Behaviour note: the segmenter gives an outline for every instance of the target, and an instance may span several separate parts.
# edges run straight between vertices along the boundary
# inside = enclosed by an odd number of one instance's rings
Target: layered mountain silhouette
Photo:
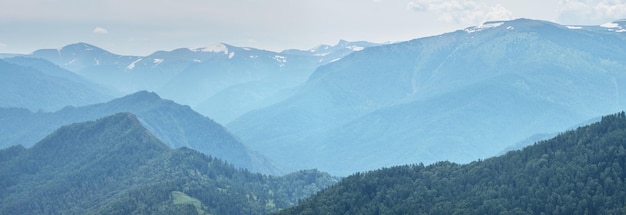
[[[441,160],[464,162],[495,155],[505,149],[539,134],[551,134],[601,115],[622,110],[625,61],[624,20],[593,26],[561,25],[543,21],[519,19],[505,22],[490,22],[449,33],[400,43],[381,45],[364,42],[340,42],[333,46],[323,45],[310,50],[289,50],[277,52],[220,44],[194,49],[186,48],[156,52],[148,56],[121,56],[85,43],[74,44],[58,49],[43,49],[26,56],[46,59],[100,84],[126,92],[142,89],[152,90],[167,98],[187,105],[219,122],[231,122],[225,125],[251,147],[290,169],[317,168],[341,175],[386,166],[417,162],[429,163]],[[27,133],[6,128],[14,132],[5,139],[21,139]],[[6,110],[12,113],[22,110]]]
[[[78,75],[45,60],[20,57],[14,57],[12,58],[0,59],[0,71],[1,75],[0,84],[3,88],[0,92],[0,107],[20,107],[29,109],[33,111],[55,111],[69,105],[75,106],[92,104],[106,101],[112,99],[116,93],[114,90],[107,89],[85,79]]]
[[[205,115],[210,116],[223,123],[228,122],[248,111],[270,105],[290,94],[288,90],[304,82],[318,66],[337,60],[350,53],[378,45],[373,43],[340,41],[336,46],[323,45],[310,50],[289,50],[282,52],[275,52],[251,48],[234,46],[220,43],[205,47],[192,49],[182,48],[170,51],[159,51],[147,56],[123,56],[114,54],[89,44],[81,43],[69,45],[59,49],[39,49],[29,56],[48,60],[77,73],[94,82],[128,93],[143,90],[154,91],[167,98],[192,107]]]
[[[429,163],[442,160],[465,162],[495,155],[509,145],[519,142],[537,133],[553,133],[593,118],[624,109],[626,78],[626,46],[626,35],[615,28],[595,26],[576,28],[543,21],[520,19],[506,22],[491,22],[445,34],[365,49],[318,68],[298,91],[286,99],[269,107],[248,113],[226,125],[247,144],[280,163],[296,169],[314,167],[341,175],[388,166],[419,162]]]
[[[161,99],[157,94],[145,91],[142,91],[104,103],[79,107],[68,107],[55,112],[32,112],[24,109],[8,108],[0,108],[0,119],[4,122],[0,126],[0,137],[3,148],[15,145],[31,146],[44,137],[51,133],[60,126],[78,122],[93,120],[119,112],[129,112],[135,114],[150,131],[171,148],[187,147],[217,158],[225,160],[240,168],[246,168],[251,171],[272,174],[285,174],[284,170],[267,158],[250,149],[221,125],[208,118],[197,113],[187,106],[180,105],[168,100]]]
[[[476,161],[463,165],[447,162],[440,162],[430,165],[417,164],[400,166],[355,174],[344,179],[339,183],[315,195],[291,209],[284,210],[279,214],[475,214],[621,214],[626,213],[624,202],[626,198],[626,187],[623,180],[626,175],[626,116],[622,113],[604,117],[600,122],[563,133],[552,139],[539,142],[522,150],[512,151],[502,156]]]
[[[20,145],[0,150],[0,214],[263,214],[293,205],[298,201],[331,184],[337,180],[327,174],[315,171],[301,171],[281,177],[277,177],[251,173],[245,170],[236,169],[231,165],[220,160],[187,148],[171,149],[143,126],[142,120],[130,113],[118,113],[95,121],[76,123],[62,127],[40,141],[31,148],[27,149]]]

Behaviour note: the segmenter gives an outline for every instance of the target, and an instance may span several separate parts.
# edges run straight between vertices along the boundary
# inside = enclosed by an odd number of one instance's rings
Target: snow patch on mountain
[[[610,23],[606,23],[599,26],[605,28],[609,31],[616,32],[620,33],[625,32],[626,32],[626,30],[620,23],[612,22],[608,22]],[[620,21],[622,20],[618,21],[616,22],[622,22]]]
[[[574,30],[579,30],[583,28],[580,26],[565,26],[569,29]]]
[[[500,26],[505,23],[503,22],[487,22],[489,23],[480,24],[482,25],[467,28],[462,31],[464,31],[468,33],[473,33],[482,31],[488,29],[495,28]]]
[[[153,63],[156,64],[155,66],[160,64],[164,62],[164,59],[153,59]]]
[[[284,67],[286,62],[287,62],[287,58],[284,56],[276,55],[272,58],[275,59],[279,64],[280,62],[280,67]]]
[[[347,48],[353,51],[360,51],[364,49],[364,47],[356,46],[348,46],[345,48]]]
[[[141,61],[143,59],[141,58],[138,59],[134,61],[126,67],[127,69],[131,70],[135,68],[137,62]]]
[[[73,64],[78,60],[75,58],[71,60],[67,63],[64,65],[72,65]]]
[[[327,53],[323,53],[315,54],[315,56],[317,56],[322,57],[327,55],[331,53],[329,52]]]
[[[607,23],[600,25],[601,27],[608,28],[618,28],[620,27],[619,24],[612,22],[608,22],[610,23]]]
[[[309,49],[309,52],[314,53],[316,53],[322,51],[329,50],[331,47],[327,45],[319,45],[311,49]]]
[[[200,48],[199,48],[191,51],[198,52],[205,52],[218,53],[223,52],[224,54],[228,54],[229,51],[227,46],[224,44],[220,43],[209,46]]]
[[[230,52],[228,58],[231,59],[235,56],[235,52]]]

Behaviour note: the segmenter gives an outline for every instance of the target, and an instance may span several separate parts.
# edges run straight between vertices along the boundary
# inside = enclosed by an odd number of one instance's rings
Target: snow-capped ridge
[[[360,51],[366,48],[363,44],[359,44],[362,43],[369,43],[367,42],[360,41],[352,42],[348,41],[341,39],[343,40],[339,40],[337,44],[333,46],[324,44],[320,45],[308,50],[308,51],[312,53],[316,53],[315,56],[325,56],[329,54],[334,50],[344,48],[349,49],[353,51]],[[365,46],[370,46],[369,44]]]
[[[601,25],[600,26],[600,27],[609,28],[618,28],[620,27],[617,23],[611,22],[607,22],[609,23],[605,23]]]
[[[477,26],[469,27],[462,30],[466,32],[469,33],[473,33],[482,31],[488,29],[496,28],[504,24],[504,22],[503,21],[500,21],[496,22],[486,22],[481,24]]]
[[[225,55],[228,59],[233,59],[236,55],[236,51],[243,52],[253,52],[264,51],[255,48],[247,47],[238,47],[230,45],[223,43],[217,43],[205,47],[195,48],[188,48],[189,51],[196,53],[217,53],[217,54],[221,53]]]
[[[608,31],[617,32],[619,33],[626,32],[626,19],[620,19],[622,20],[618,20],[602,24],[602,25],[599,26],[608,30]]]
[[[318,52],[327,50],[331,48],[332,46],[324,44],[320,44],[322,45],[319,45],[315,47],[308,50],[308,51],[312,53],[316,53]]]
[[[365,47],[357,46],[349,46],[345,47],[353,51],[360,51],[364,49],[365,49]]]
[[[222,43],[219,43],[215,44],[204,47],[192,49],[189,49],[194,52],[203,52],[218,53],[223,52],[224,54],[228,54],[229,52],[228,46]]]

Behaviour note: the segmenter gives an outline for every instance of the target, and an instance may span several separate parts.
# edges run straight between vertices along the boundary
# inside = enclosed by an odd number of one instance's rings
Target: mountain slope
[[[20,144],[28,147],[32,146],[35,142],[49,134],[60,126],[77,122],[92,120],[119,112],[130,112],[137,115],[141,121],[150,131],[172,148],[188,147],[209,155],[228,161],[238,167],[246,168],[252,171],[273,174],[281,174],[285,172],[271,161],[244,145],[226,129],[212,120],[193,111],[187,106],[179,105],[171,101],[162,99],[154,93],[142,91],[104,103],[80,107],[68,107],[53,113],[33,113],[25,110],[15,109],[0,109],[0,118],[4,123],[0,127],[2,148]]]
[[[440,162],[426,166],[422,164],[400,166],[362,173],[358,173],[344,179],[339,183],[317,194],[293,208],[281,212],[281,214],[543,214],[625,214],[626,187],[623,180],[626,175],[626,116],[622,113],[604,117],[602,121],[564,133],[550,140],[542,141],[518,151],[513,151],[501,156],[463,165],[446,162]]]
[[[29,149],[18,146],[0,151],[0,213],[5,214],[161,214],[262,214],[292,205],[299,199],[307,196],[320,189],[336,181],[327,174],[314,171],[302,171],[282,177],[276,177],[250,173],[244,170],[237,170],[227,163],[186,148],[172,150],[143,127],[139,119],[130,113],[120,113],[91,122],[77,123],[62,127]]]
[[[0,107],[18,107],[27,108],[34,111],[42,110],[49,111],[55,111],[69,105],[83,105],[92,104],[105,101],[112,98],[115,93],[81,78],[81,77],[72,73],[44,60],[19,57],[0,59],[0,71],[2,78],[0,84],[4,88],[0,93]]]
[[[316,167],[340,175],[386,166],[415,162],[431,163],[441,159],[463,162],[494,155],[507,146],[538,133],[555,132],[592,118],[626,108],[622,101],[626,98],[622,92],[626,83],[626,60],[620,56],[626,55],[626,35],[619,32],[573,29],[550,22],[522,19],[504,22],[494,22],[441,35],[365,49],[318,68],[300,90],[280,103],[244,115],[226,126],[253,148],[281,163],[296,168]],[[305,152],[298,152],[300,148],[306,148]]]

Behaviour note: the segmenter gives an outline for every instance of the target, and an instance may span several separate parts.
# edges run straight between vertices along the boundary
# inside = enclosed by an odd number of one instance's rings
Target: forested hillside
[[[463,165],[447,162],[440,162],[426,166],[421,164],[401,166],[363,173],[358,173],[346,178],[336,185],[317,194],[293,208],[281,211],[281,214],[626,214],[626,186],[624,182],[626,175],[626,115],[622,113],[604,117],[600,122],[563,133],[550,140],[542,141],[518,151],[512,151],[504,155]]]
[[[92,122],[78,123],[62,127],[29,149],[17,145],[0,151],[0,214],[263,214],[294,205],[297,200],[308,196],[336,182],[336,178],[314,170],[297,172],[281,177],[277,177],[251,173],[246,170],[238,169],[227,163],[187,148],[171,149],[144,128],[136,117],[129,113],[121,113]]]

